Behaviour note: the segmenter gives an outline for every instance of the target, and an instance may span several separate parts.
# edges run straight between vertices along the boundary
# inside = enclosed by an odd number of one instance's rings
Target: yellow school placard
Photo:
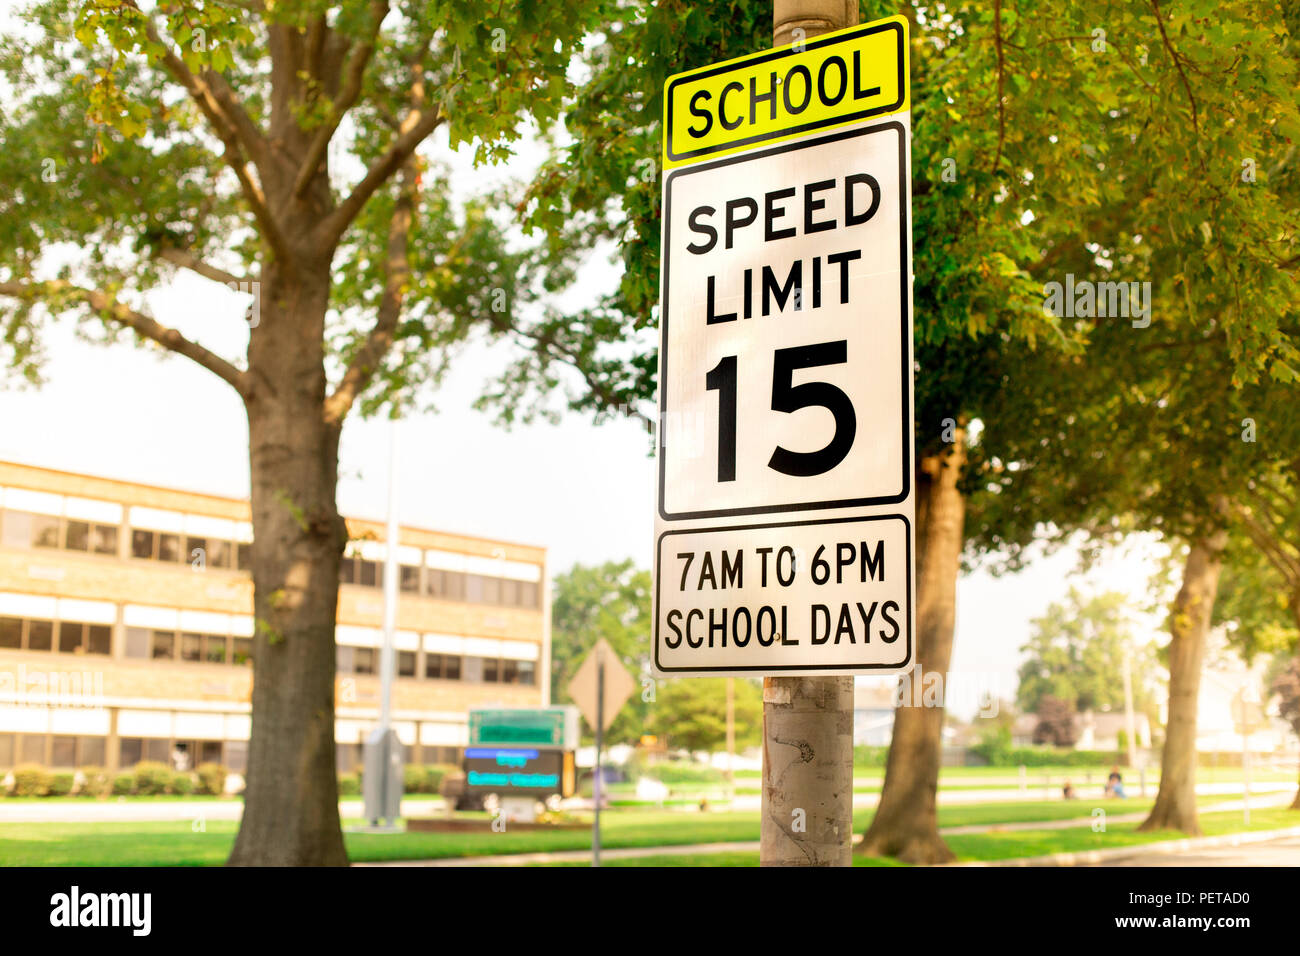
[[[907,21],[904,17],[896,16],[674,75],[665,82],[664,167],[669,169],[732,153],[760,144],[779,142],[814,132],[844,126],[871,117],[882,117],[910,110]]]

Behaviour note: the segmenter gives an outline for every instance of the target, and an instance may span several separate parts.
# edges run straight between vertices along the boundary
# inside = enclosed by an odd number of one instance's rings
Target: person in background
[[[1108,778],[1107,787],[1108,794],[1122,799],[1125,798],[1125,794],[1122,783],[1122,777],[1116,764],[1112,768]]]
[[[1076,799],[1076,795],[1071,782],[1067,780],[1064,784],[1063,789],[1063,798],[1066,800]]]

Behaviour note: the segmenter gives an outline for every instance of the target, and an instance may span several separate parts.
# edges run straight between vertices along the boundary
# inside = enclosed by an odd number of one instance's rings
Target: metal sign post
[[[600,833],[599,828],[600,805],[602,796],[602,762],[603,732],[611,723],[635,688],[635,681],[606,640],[601,637],[587,655],[566,688],[569,695],[595,733],[595,772],[593,780],[594,813],[593,822],[593,866],[599,866]],[[611,686],[606,687],[607,677]]]

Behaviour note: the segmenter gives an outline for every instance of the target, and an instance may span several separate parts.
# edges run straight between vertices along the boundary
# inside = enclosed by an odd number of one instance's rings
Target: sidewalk
[[[61,801],[57,803],[0,801],[0,823],[159,822],[210,820],[239,820],[242,814],[243,803],[242,799],[200,800],[163,800],[135,801],[129,798],[111,798],[107,800]],[[401,806],[403,816],[423,816],[440,812],[445,804],[440,797],[414,797],[403,799]],[[345,819],[360,817],[363,812],[363,801],[358,797],[340,801],[340,813]]]
[[[1077,856],[1080,862],[1117,858],[1175,844],[1182,849],[1206,846],[1236,845],[1300,833],[1300,827],[1283,830],[1219,837],[1176,840],[1110,850],[1094,851],[1090,854],[1059,854],[1052,857],[956,864],[998,866],[1031,865],[1071,865],[1062,860]],[[401,867],[460,867],[521,866],[561,862],[590,861],[591,849],[422,860],[392,861],[352,864],[358,866]],[[738,852],[757,853],[761,849],[758,841],[659,846],[633,848],[601,849],[602,859],[629,859],[662,856],[683,856]],[[972,825],[940,828],[940,834],[947,835],[1038,830],[1057,830],[1091,826],[1094,818],[1087,816],[1061,820]],[[1260,809],[1289,803],[1293,797],[1289,792],[1251,798],[1251,807]],[[1202,807],[1200,813],[1242,810],[1243,800],[1236,800]],[[1146,818],[1146,812],[1107,816],[1107,823],[1139,822]],[[853,844],[861,841],[861,834],[854,833]]]

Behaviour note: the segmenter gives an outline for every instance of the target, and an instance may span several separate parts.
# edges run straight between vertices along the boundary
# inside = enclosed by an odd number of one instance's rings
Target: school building
[[[185,769],[213,761],[240,773],[245,769],[250,722],[253,583],[249,572],[252,531],[248,501],[0,462],[0,775],[23,763],[63,769],[94,765],[120,771],[148,759]],[[535,707],[549,704],[550,611],[545,549],[403,526],[400,533],[399,594],[392,718],[409,763],[458,762],[467,740],[467,710],[475,706]],[[362,741],[378,720],[383,607],[384,526],[382,522],[347,519],[351,542],[342,565],[337,627],[336,732],[340,773],[360,765]]]

